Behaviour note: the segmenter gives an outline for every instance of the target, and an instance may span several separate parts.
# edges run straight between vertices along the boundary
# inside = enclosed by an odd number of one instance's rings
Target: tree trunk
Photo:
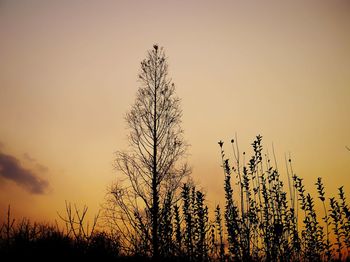
[[[159,203],[159,199],[157,187],[158,180],[157,167],[157,65],[155,65],[154,88],[155,86],[154,95],[154,110],[153,115],[154,119],[153,134],[153,157],[152,192],[153,196],[152,225],[152,232],[153,252],[153,261],[157,261],[159,257],[159,252],[158,229],[158,223]],[[154,62],[157,63],[157,60]]]

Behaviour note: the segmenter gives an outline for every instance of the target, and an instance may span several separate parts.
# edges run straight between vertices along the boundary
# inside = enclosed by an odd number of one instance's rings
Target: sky
[[[14,1],[0,0],[0,218],[4,217],[9,203],[14,215],[41,221],[54,221],[64,211],[65,201],[88,206],[91,215],[97,212],[105,198],[108,188],[118,175],[113,168],[114,151],[127,149],[127,132],[124,116],[133,103],[139,84],[137,78],[141,62],[155,43],[163,46],[168,58],[169,74],[176,86],[176,92],[181,99],[185,137],[189,144],[188,163],[192,166],[194,179],[206,193],[209,205],[223,202],[223,176],[218,141],[223,140],[229,155],[229,141],[237,134],[241,150],[250,152],[250,144],[256,135],[262,134],[264,148],[271,151],[273,143],[279,167],[284,176],[284,156],[292,155],[294,172],[305,179],[307,191],[315,192],[314,185],[318,176],[323,177],[328,195],[335,195],[337,187],[344,185],[348,197],[350,190],[350,152],[346,148],[350,143],[350,1],[204,1],[46,1],[42,0]]]

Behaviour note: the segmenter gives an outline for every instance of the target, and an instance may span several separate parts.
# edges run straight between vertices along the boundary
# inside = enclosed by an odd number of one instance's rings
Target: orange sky
[[[329,194],[343,184],[348,195],[350,191],[350,152],[344,147],[350,143],[350,1],[91,1],[11,1],[1,0],[0,6],[0,153],[9,161],[16,164],[39,180],[16,183],[4,175],[0,176],[0,217],[4,216],[8,203],[16,214],[40,220],[52,220],[57,218],[56,211],[63,212],[65,199],[80,205],[87,204],[93,214],[103,201],[106,189],[115,177],[112,166],[114,151],[125,149],[127,132],[123,117],[133,102],[138,85],[137,78],[141,61],[155,42],[164,47],[168,58],[170,74],[176,85],[177,94],[182,98],[183,124],[187,141],[191,144],[189,162],[193,168],[193,176],[207,192],[210,205],[219,202],[223,195],[223,181],[218,143],[221,138],[227,142],[237,132],[242,150],[247,150],[255,135],[263,134],[265,147],[269,148],[274,143],[281,171],[284,166],[284,154],[291,152],[296,173],[306,179],[307,189],[311,189],[318,176],[322,176]],[[40,188],[32,188],[30,183],[39,183]]]

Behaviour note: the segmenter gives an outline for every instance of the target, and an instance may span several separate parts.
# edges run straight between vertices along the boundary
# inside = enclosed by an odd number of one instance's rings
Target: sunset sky
[[[337,187],[343,184],[348,197],[350,190],[350,152],[346,148],[350,143],[350,1],[321,1],[96,1],[14,1],[0,0],[0,219],[5,215],[9,203],[15,215],[42,221],[53,221],[64,208],[65,200],[82,205],[88,205],[93,215],[103,202],[108,187],[117,176],[112,166],[115,151],[126,149],[128,132],[123,117],[133,103],[139,83],[137,79],[141,61],[154,43],[164,46],[169,65],[169,73],[176,86],[177,95],[182,99],[183,125],[186,139],[190,145],[188,161],[193,169],[193,177],[205,191],[210,205],[222,202],[223,192],[223,178],[218,141],[222,138],[229,152],[229,140],[237,133],[241,150],[250,153],[250,144],[257,134],[262,134],[265,148],[271,151],[274,143],[280,169],[284,175],[284,155],[291,153],[295,172],[305,178],[307,189],[313,192],[317,176],[322,176],[326,185],[326,193],[334,194]]]

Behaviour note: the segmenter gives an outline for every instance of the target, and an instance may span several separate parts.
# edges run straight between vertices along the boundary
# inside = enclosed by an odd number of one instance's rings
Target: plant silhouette
[[[219,143],[225,177],[225,219],[228,247],[226,256],[229,260],[248,261],[317,261],[346,260],[349,256],[349,209],[345,197],[343,187],[339,187],[339,198],[332,197],[328,199],[329,206],[327,208],[325,189],[321,178],[318,178],[316,183],[318,195],[324,210],[324,215],[320,220],[316,212],[314,198],[305,190],[303,179],[294,174],[291,161],[287,160],[287,169],[288,181],[293,181],[289,187],[289,193],[285,188],[278,169],[272,165],[272,161],[267,154],[263,155],[262,138],[259,134],[252,144],[253,154],[246,164],[240,161],[238,146],[235,141],[231,140],[234,158],[233,165],[226,157],[222,140]],[[233,201],[233,192],[232,180],[235,174],[239,196],[238,201]],[[335,241],[331,242],[330,236],[334,236]]]
[[[27,219],[17,221],[11,217],[11,207],[7,211],[7,219],[0,226],[0,261],[12,261],[22,259],[70,260],[83,259],[102,261],[321,261],[350,261],[350,208],[346,198],[343,186],[339,187],[337,196],[327,196],[323,180],[319,176],[315,184],[317,193],[315,197],[306,191],[303,179],[295,174],[291,159],[285,159],[287,177],[283,181],[281,172],[278,168],[274,150],[272,157],[264,151],[261,135],[256,136],[251,145],[253,154],[249,157],[238,147],[237,136],[229,142],[231,158],[226,154],[224,141],[219,141],[218,169],[221,158],[224,205],[216,205],[214,210],[209,209],[206,194],[190,178],[190,169],[185,161],[188,145],[184,139],[181,124],[182,113],[179,99],[175,93],[175,87],[168,75],[168,63],[163,49],[155,44],[142,62],[139,75],[140,87],[137,92],[135,101],[125,118],[129,132],[128,141],[130,146],[126,151],[116,151],[115,166],[119,178],[110,188],[102,214],[98,213],[90,226],[86,220],[88,209],[85,205],[82,209],[66,201],[65,215],[58,214],[66,227],[61,228],[56,224],[33,223]],[[319,204],[321,211],[317,213]],[[105,224],[100,223],[101,218]]]
[[[129,151],[117,151],[115,164],[117,169],[122,176],[112,189],[111,194],[108,217],[118,220],[117,229],[122,234],[124,243],[128,243],[127,248],[132,252],[144,255],[151,255],[156,261],[169,247],[166,241],[169,237],[170,209],[177,200],[182,181],[190,172],[188,165],[179,163],[185,155],[187,147],[183,137],[183,131],[180,125],[182,113],[180,106],[180,101],[175,94],[175,86],[168,76],[168,65],[163,48],[154,45],[152,49],[148,51],[147,56],[141,63],[141,69],[139,75],[140,87],[137,92],[135,102],[131,109],[126,115],[125,119],[130,132],[128,138],[130,146]]]
[[[70,204],[67,204],[67,216],[71,218],[65,221],[68,223],[66,229],[60,229],[57,224],[53,225],[38,223],[34,223],[24,218],[20,221],[16,223],[15,219],[12,219],[10,206],[8,207],[7,220],[0,226],[0,255],[1,261],[16,261],[22,259],[45,260],[52,260],[56,261],[61,260],[70,260],[83,259],[101,260],[109,261],[119,257],[120,253],[120,245],[117,237],[108,233],[92,229],[88,232],[82,227],[85,224],[84,217],[80,217],[79,224],[74,223],[77,222],[69,212],[72,211]],[[79,216],[83,214],[76,209],[75,210]]]

